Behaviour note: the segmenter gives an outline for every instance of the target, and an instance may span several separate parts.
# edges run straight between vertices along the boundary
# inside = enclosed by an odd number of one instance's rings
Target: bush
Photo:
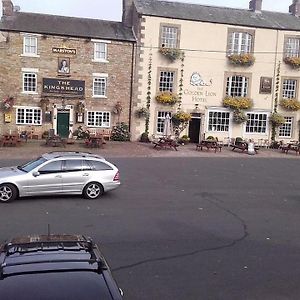
[[[178,139],[178,143],[183,144],[188,144],[190,142],[190,138],[186,135],[184,135]]]
[[[114,126],[112,131],[111,138],[114,141],[128,141],[130,140],[130,136],[129,129],[128,125],[123,122],[122,122],[120,123],[119,123],[115,126]]]
[[[90,133],[89,130],[86,129],[85,131],[81,125],[73,132],[73,136],[77,136],[77,139],[86,139],[90,137]]]

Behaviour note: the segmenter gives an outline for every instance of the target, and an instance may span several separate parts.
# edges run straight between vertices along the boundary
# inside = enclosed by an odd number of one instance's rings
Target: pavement
[[[127,142],[107,141],[103,148],[86,148],[83,141],[77,141],[73,144],[67,144],[66,147],[53,147],[45,146],[45,142],[42,140],[28,140],[27,142],[23,142],[20,146],[14,147],[0,147],[0,159],[32,159],[46,152],[59,151],[81,151],[95,153],[107,158],[112,157],[205,157],[209,158],[218,157],[225,157],[229,158],[242,157],[251,159],[256,158],[280,158],[295,159],[299,157],[293,151],[287,154],[283,153],[279,150],[275,149],[271,149],[261,148],[256,155],[248,155],[245,151],[244,153],[239,150],[232,151],[230,147],[224,146],[221,152],[216,153],[212,150],[197,151],[195,144],[189,144],[178,147],[178,151],[171,149],[162,149],[158,150],[153,148],[153,144],[149,143],[133,142]]]

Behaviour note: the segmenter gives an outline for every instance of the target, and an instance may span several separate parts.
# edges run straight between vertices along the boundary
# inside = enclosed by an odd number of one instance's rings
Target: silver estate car
[[[41,155],[42,156],[21,166],[0,168],[0,202],[9,202],[19,197],[62,194],[81,194],[86,198],[91,199],[95,199],[99,197],[105,192],[115,189],[120,185],[120,180],[119,171],[117,167],[100,156],[95,154],[82,152],[52,152]]]

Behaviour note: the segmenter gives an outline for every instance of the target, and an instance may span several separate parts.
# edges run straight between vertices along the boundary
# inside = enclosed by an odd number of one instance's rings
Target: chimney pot
[[[293,2],[289,7],[289,12],[293,15],[297,17],[299,17],[300,15],[300,1],[298,0],[293,0]]]
[[[3,17],[8,17],[13,15],[14,10],[14,6],[11,0],[2,0],[2,13]]]
[[[261,12],[262,6],[262,0],[251,0],[249,3],[249,9],[255,12]]]

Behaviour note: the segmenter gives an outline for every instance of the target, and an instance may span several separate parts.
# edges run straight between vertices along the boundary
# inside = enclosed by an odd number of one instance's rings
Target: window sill
[[[27,57],[36,58],[40,58],[40,55],[34,54],[24,54],[24,53],[19,56],[23,57]]]
[[[107,99],[107,96],[101,96],[93,95],[92,98],[106,99]]]
[[[92,62],[103,63],[109,63],[109,61],[104,59],[93,59]]]
[[[38,95],[38,92],[28,92],[24,91],[20,94],[27,95]]]

